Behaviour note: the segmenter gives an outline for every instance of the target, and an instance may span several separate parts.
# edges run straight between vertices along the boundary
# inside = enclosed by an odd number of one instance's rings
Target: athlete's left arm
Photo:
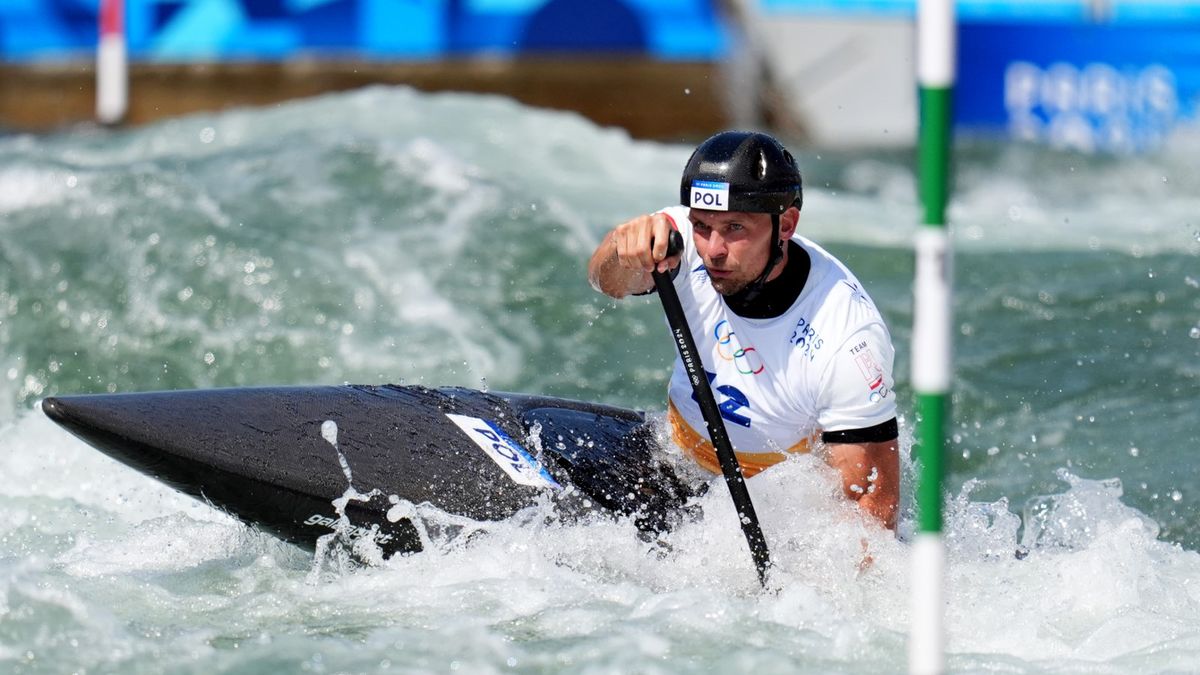
[[[824,375],[818,400],[818,423],[823,427],[822,440],[826,445],[828,462],[840,472],[846,498],[857,502],[864,511],[876,517],[889,529],[894,529],[898,507],[900,483],[899,434],[892,374],[894,351],[885,326],[879,320],[865,326],[840,345]],[[865,311],[865,305],[850,304],[851,308]]]
[[[882,442],[827,443],[828,462],[841,473],[843,490],[847,498],[857,502],[864,511],[876,517],[889,529],[894,529],[899,500],[900,478],[900,469],[897,437]]]

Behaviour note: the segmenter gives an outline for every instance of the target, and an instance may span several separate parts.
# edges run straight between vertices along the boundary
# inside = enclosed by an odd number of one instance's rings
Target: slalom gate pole
[[[124,120],[128,106],[128,74],[127,49],[124,25],[124,0],[101,0],[99,20],[99,36],[96,66],[96,117],[101,124],[114,125]]]
[[[921,468],[917,481],[917,528],[912,547],[912,598],[909,655],[909,672],[918,675],[936,674],[944,672],[944,576],[945,550],[942,534],[942,486],[950,410],[948,401],[951,379],[951,352],[952,260],[945,214],[950,187],[951,117],[956,58],[956,26],[954,0],[917,0],[917,79],[919,87],[920,119],[918,156],[919,190],[924,216],[915,240],[914,326],[912,340],[912,385],[916,394],[916,445]]]

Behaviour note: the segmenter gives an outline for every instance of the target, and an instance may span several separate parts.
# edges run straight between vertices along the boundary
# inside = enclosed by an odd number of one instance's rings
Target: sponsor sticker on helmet
[[[453,422],[501,468],[513,481],[519,484],[535,487],[559,488],[560,486],[539,462],[519,444],[492,422],[479,418],[462,415],[446,413],[447,417]]]
[[[690,206],[697,209],[725,211],[729,210],[729,182],[692,180]]]

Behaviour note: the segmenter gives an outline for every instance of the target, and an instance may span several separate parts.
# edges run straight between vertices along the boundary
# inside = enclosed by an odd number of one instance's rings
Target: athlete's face
[[[691,209],[689,215],[693,228],[694,244],[706,268],[714,289],[726,296],[733,295],[744,289],[763,272],[769,257],[772,224],[770,214],[716,211]],[[775,275],[783,266],[776,266]]]

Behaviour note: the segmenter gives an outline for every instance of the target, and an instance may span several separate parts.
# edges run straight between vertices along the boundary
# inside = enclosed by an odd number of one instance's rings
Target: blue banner
[[[647,54],[657,58],[711,60],[725,54],[728,38],[710,0],[126,0],[126,26],[129,51],[134,59],[179,61],[209,59],[278,59],[304,55],[376,58],[428,58],[481,53],[503,55],[544,52]],[[0,0],[0,58],[9,61],[82,56],[96,47],[98,0]]]
[[[1006,131],[1011,137],[1084,151],[1134,152],[1156,148],[1178,124],[1196,121],[1200,90],[1200,23],[1081,24],[965,23],[959,29],[959,74],[955,106],[958,126]]]

